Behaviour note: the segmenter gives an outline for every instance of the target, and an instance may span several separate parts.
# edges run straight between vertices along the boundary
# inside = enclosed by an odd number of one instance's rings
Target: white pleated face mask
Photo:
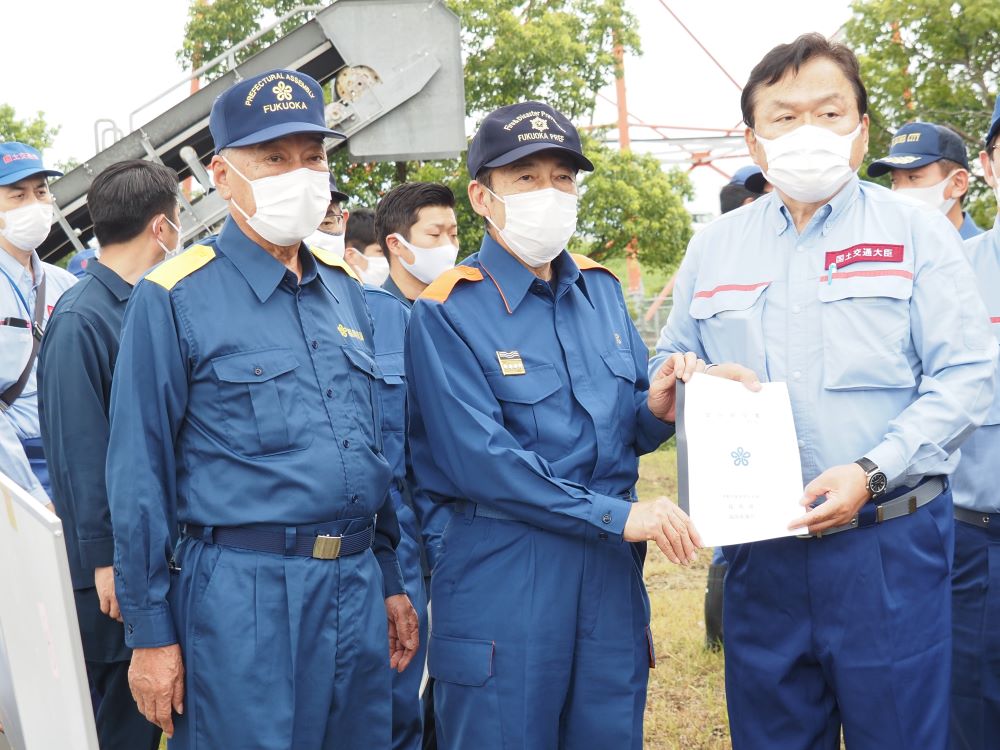
[[[0,218],[4,223],[4,227],[0,230],[0,234],[18,249],[27,252],[32,252],[45,240],[51,229],[54,211],[51,203],[34,202],[28,205],[6,211],[0,213]]]
[[[319,248],[330,252],[336,254],[339,258],[343,259],[345,255],[345,234],[336,235],[317,230],[304,239],[307,246]]]
[[[505,204],[505,225],[502,229],[488,216],[488,221],[494,226],[503,240],[514,253],[530,267],[539,267],[550,262],[562,252],[575,232],[577,223],[578,195],[553,188],[549,188],[504,196],[499,196],[484,185],[485,189],[498,200]]]
[[[766,180],[794,200],[810,203],[818,202],[834,195],[851,177],[856,171],[850,164],[853,145],[861,130],[860,123],[850,134],[839,135],[828,129],[811,125],[803,125],[786,134],[774,139],[767,139],[755,134],[757,140],[763,147],[768,165],[764,175]]]
[[[281,174],[249,180],[224,157],[224,161],[234,172],[251,186],[256,207],[255,213],[251,216],[232,198],[231,202],[247,221],[248,225],[267,241],[280,246],[293,246],[312,234],[323,220],[330,205],[330,174],[325,170],[316,170],[305,167]]]
[[[365,256],[369,267],[358,272],[363,283],[378,287],[382,285],[388,277],[390,269],[388,261],[384,256]]]
[[[399,233],[395,233],[393,236],[413,253],[414,257],[413,263],[409,263],[401,257],[397,256],[403,267],[424,284],[430,284],[442,273],[454,267],[458,252],[458,247],[450,242],[431,248],[423,248],[416,246],[409,242]]]
[[[956,202],[957,198],[944,198],[944,192],[947,184],[956,172],[952,172],[941,181],[933,185],[925,187],[900,187],[895,190],[905,196],[919,201],[946,214],[950,211]]]

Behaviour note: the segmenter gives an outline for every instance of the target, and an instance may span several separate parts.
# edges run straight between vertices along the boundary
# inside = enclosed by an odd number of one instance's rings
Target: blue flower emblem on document
[[[737,450],[731,452],[731,456],[733,459],[734,466],[748,466],[751,453],[743,449],[742,447],[738,447]]]

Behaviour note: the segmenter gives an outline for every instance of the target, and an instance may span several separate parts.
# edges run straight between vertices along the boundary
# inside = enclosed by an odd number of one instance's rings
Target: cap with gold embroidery
[[[960,137],[950,129],[936,124],[921,122],[914,122],[905,125],[898,130],[892,139],[889,155],[872,162],[867,171],[869,177],[879,177],[894,169],[915,169],[945,159],[958,163],[965,169],[969,169],[967,151]]]
[[[547,104],[535,101],[528,101],[499,108],[485,117],[470,145],[467,157],[467,166],[470,174],[474,179],[481,169],[504,166],[530,154],[544,150],[561,150],[580,170],[593,171],[594,166],[583,154],[580,138],[577,130],[567,118]]]
[[[303,133],[315,133],[328,137],[345,138],[342,134],[327,127],[324,114],[324,99],[322,87],[315,79],[299,71],[278,69],[269,71],[235,84],[217,97],[212,107],[209,124],[216,153],[225,148],[247,146],[265,142],[289,135]]]

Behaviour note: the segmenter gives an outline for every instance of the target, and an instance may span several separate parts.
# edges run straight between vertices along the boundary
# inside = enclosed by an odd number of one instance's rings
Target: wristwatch
[[[872,499],[876,499],[885,493],[888,482],[886,476],[873,461],[865,457],[862,457],[854,462],[865,471],[867,478],[867,487]]]

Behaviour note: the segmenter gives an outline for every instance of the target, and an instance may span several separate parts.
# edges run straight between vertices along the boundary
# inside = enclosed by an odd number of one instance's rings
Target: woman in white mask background
[[[383,286],[409,306],[430,283],[444,272],[455,266],[459,250],[458,230],[454,195],[448,187],[439,183],[415,182],[396,186],[380,200],[375,213],[375,237],[388,263],[389,277]]]
[[[961,138],[949,128],[932,123],[914,122],[903,126],[894,135],[888,155],[871,163],[867,170],[868,177],[878,177],[890,173],[892,189],[944,213],[964,240],[983,232],[963,210],[962,203],[968,191],[970,174],[967,150]]]

